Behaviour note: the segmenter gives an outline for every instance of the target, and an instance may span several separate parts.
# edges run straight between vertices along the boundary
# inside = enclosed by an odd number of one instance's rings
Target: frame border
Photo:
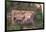
[[[43,30],[44,28],[44,2],[34,2],[22,1],[8,1],[11,2],[21,2],[28,3],[32,3],[43,4],[43,28],[33,29],[24,29],[22,30],[23,29],[19,30],[8,30],[9,31],[22,31],[33,30]],[[7,7],[6,3],[7,5],[7,0],[5,0],[5,32],[7,31],[7,20],[6,16],[7,18]]]

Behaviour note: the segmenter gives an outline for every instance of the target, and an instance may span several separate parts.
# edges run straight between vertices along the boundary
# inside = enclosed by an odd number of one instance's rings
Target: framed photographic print
[[[24,1],[6,1],[5,4],[6,4],[5,7],[5,22],[6,30],[9,31],[16,31],[29,30],[33,30],[44,29],[44,2],[36,2]]]

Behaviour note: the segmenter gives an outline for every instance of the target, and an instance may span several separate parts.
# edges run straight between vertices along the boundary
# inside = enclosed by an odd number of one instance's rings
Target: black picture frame
[[[24,1],[8,1],[10,2],[21,2],[28,3],[32,3],[43,4],[43,28],[33,29],[29,29],[21,30],[23,29],[19,30],[8,30],[9,31],[22,31],[33,30],[43,30],[44,28],[44,2],[36,2]],[[7,2],[6,0],[5,0],[5,32],[7,31],[7,17],[6,18],[7,14],[6,16],[7,12],[7,7],[6,9],[7,5],[6,1]]]

